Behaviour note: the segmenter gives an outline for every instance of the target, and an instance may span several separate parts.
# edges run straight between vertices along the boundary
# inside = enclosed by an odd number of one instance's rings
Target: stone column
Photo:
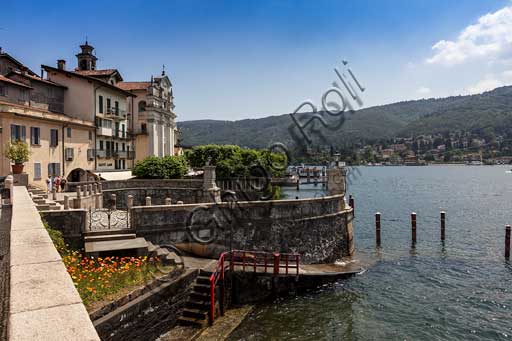
[[[219,203],[221,202],[220,193],[220,188],[217,187],[216,183],[216,179],[215,166],[206,165],[204,166],[203,183],[203,194],[204,202],[214,202]]]
[[[97,194],[98,192],[98,185],[99,184],[95,183],[93,185],[93,194]]]
[[[98,193],[102,193],[102,184],[100,181],[98,184]]]
[[[88,191],[89,195],[92,195],[92,184],[89,184],[88,187]]]
[[[133,205],[134,200],[133,195],[128,195],[127,198],[127,208],[129,209],[134,206]]]
[[[165,201],[165,205],[171,205],[172,203],[172,202],[171,198],[166,198]]]
[[[151,206],[151,196],[150,198],[149,196],[145,198],[146,207],[147,206]]]
[[[68,210],[69,208],[69,196],[64,196],[64,201],[63,206],[64,204],[64,210]]]
[[[80,200],[81,196],[81,186],[79,185],[76,186],[76,190],[77,198],[79,198]]]
[[[333,195],[345,195],[346,188],[345,183],[346,173],[346,169],[342,168],[333,168],[327,170],[327,184],[328,194],[332,196]],[[343,204],[344,206],[341,208],[346,208],[346,204],[344,201]]]
[[[52,191],[52,200],[56,201],[57,199],[56,192],[56,188],[53,188]]]

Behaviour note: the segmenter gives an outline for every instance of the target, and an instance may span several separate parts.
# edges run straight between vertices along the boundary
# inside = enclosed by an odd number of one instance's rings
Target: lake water
[[[258,307],[232,335],[231,340],[506,340],[512,339],[512,263],[504,260],[504,226],[512,223],[512,174],[505,173],[510,167],[491,166],[431,166],[427,167],[360,167],[348,190],[355,197],[356,217],[354,227],[357,257],[369,260],[371,264],[366,272],[353,278],[320,288],[306,295],[285,298]],[[378,211],[382,214],[382,244],[380,250],[375,247],[374,213]],[[298,193],[293,190],[284,191],[291,197],[312,197],[322,188],[309,185]],[[410,215],[413,211],[417,213],[417,245],[411,249]],[[447,211],[446,240],[444,244],[440,243],[439,210]]]

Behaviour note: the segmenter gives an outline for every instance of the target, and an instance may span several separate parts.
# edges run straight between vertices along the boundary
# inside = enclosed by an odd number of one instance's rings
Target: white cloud
[[[426,95],[430,93],[431,91],[431,89],[427,87],[423,86],[419,88],[415,91],[419,94],[422,95]]]
[[[502,81],[491,75],[486,76],[486,77],[475,84],[466,88],[465,92],[469,94],[476,94],[481,93],[494,89],[503,85]]]
[[[487,58],[505,58],[512,53],[512,5],[501,9],[493,13],[489,13],[479,18],[476,24],[467,26],[459,35],[456,40],[440,40],[431,47],[434,51],[434,55],[425,61],[430,64],[439,64],[450,65],[459,64],[468,60],[486,57]]]

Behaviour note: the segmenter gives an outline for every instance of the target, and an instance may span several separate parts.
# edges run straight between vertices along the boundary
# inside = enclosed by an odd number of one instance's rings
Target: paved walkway
[[[14,189],[14,200],[12,212],[10,249],[10,273],[9,334],[10,340],[100,340],[79,295],[72,281],[41,220],[40,216],[25,187],[17,186]]]

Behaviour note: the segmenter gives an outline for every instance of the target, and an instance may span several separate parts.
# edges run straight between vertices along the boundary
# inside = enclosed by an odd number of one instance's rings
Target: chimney
[[[65,67],[66,61],[62,59],[58,60],[57,61],[57,66],[59,70],[65,70]]]

